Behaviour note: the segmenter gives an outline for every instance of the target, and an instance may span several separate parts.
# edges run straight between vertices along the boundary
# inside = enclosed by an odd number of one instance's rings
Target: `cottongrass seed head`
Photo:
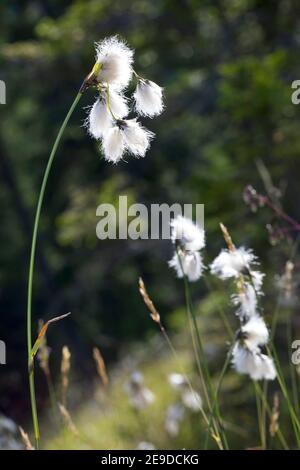
[[[105,159],[112,163],[116,163],[123,159],[126,152],[137,157],[144,157],[155,134],[141,125],[135,118],[125,120],[130,111],[127,98],[124,94],[124,90],[128,85],[134,75],[137,81],[137,87],[134,94],[136,111],[142,115],[152,117],[160,113],[163,109],[162,94],[162,88],[153,82],[139,76],[133,69],[133,52],[119,37],[115,36],[96,43],[96,63],[91,73],[86,80],[87,86],[95,86],[98,93],[95,104],[91,107],[85,123],[89,134],[97,140],[101,141]]]
[[[223,280],[231,278],[237,278],[241,274],[248,274],[249,271],[251,271],[251,264],[257,264],[257,258],[253,253],[251,249],[247,249],[243,246],[232,251],[227,249],[222,249],[222,250],[212,263],[210,267],[211,273]]]
[[[242,326],[240,330],[240,335],[246,347],[250,350],[256,350],[258,346],[262,346],[268,343],[269,336],[269,332],[267,327],[262,317],[258,315],[251,317],[249,321]]]
[[[171,239],[174,244],[179,244],[184,250],[189,251],[197,251],[202,249],[205,245],[205,235],[204,230],[194,223],[192,220],[180,215],[171,221],[170,225],[171,227]]]
[[[167,408],[165,420],[165,429],[168,434],[172,437],[176,437],[179,433],[180,429],[180,424],[184,418],[185,411],[184,407],[181,404],[177,403],[179,404],[171,405]]]
[[[202,258],[199,252],[183,252],[179,251],[174,253],[173,258],[168,262],[169,266],[174,269],[178,278],[183,278],[185,275],[190,282],[194,282],[198,280],[201,276],[203,272],[204,268]]]
[[[273,359],[262,353],[258,348],[255,350],[250,350],[244,347],[237,342],[233,348],[232,357],[232,364],[238,373],[242,374],[246,374],[250,376],[254,381],[261,380],[274,380],[276,377],[276,370],[274,364]]]
[[[96,63],[99,64],[99,71],[97,75],[98,82],[103,82],[109,85],[113,85],[117,89],[123,89],[128,86],[132,76],[133,51],[126,44],[126,43],[116,36],[107,38],[100,42],[96,43]]]
[[[241,290],[236,294],[232,296],[232,301],[234,305],[238,306],[237,314],[241,321],[245,321],[253,316],[257,315],[257,293],[252,285],[248,282],[246,282]]]
[[[183,278],[185,275],[190,282],[195,282],[201,277],[204,267],[201,254],[199,252],[205,245],[205,235],[204,230],[187,218],[180,215],[171,221],[171,239],[176,249],[172,259],[168,263],[170,267],[174,269],[178,278]]]
[[[142,116],[153,117],[157,115],[161,114],[164,108],[163,97],[163,89],[158,85],[152,81],[144,79],[138,79],[137,87],[134,93],[135,104],[135,108],[138,114]]]
[[[142,410],[146,408],[154,402],[155,396],[149,389],[145,387],[143,375],[140,372],[136,371],[131,374],[130,380],[125,384],[124,389],[128,396],[130,405],[137,410]]]
[[[180,393],[181,400],[183,405],[187,408],[194,412],[199,411],[202,407],[202,399],[200,395],[196,391],[192,389],[188,382],[188,381],[184,375],[177,373],[171,373],[168,377],[168,381],[173,389]]]
[[[121,119],[127,116],[129,112],[129,110],[126,98],[121,94],[110,88],[109,93],[109,97],[107,93],[100,94],[99,97],[91,108],[85,124],[88,129],[89,134],[96,139],[101,139],[110,128],[113,127],[113,120],[112,113],[117,119]],[[108,104],[108,98],[110,103]],[[110,109],[109,111],[108,105]]]
[[[130,153],[137,157],[144,157],[146,152],[150,145],[150,141],[154,136],[154,134],[142,126],[134,118],[129,120],[118,120],[114,126],[107,130],[107,131],[103,137],[102,145],[105,158],[112,163],[116,163],[121,160],[126,152]]]

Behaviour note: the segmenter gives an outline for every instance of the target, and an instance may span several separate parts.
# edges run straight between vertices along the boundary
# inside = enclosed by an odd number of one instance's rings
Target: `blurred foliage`
[[[278,254],[270,247],[265,229],[266,210],[251,215],[242,200],[243,189],[248,182],[262,190],[263,184],[255,162],[262,160],[274,181],[282,190],[287,211],[300,220],[298,162],[300,146],[299,108],[291,103],[291,82],[300,77],[299,49],[300,5],[296,0],[115,0],[35,0],[27,1],[3,0],[0,6],[0,47],[1,79],[7,83],[7,105],[0,108],[0,200],[3,220],[0,235],[0,280],[1,336],[8,344],[8,364],[1,380],[0,408],[22,418],[28,405],[23,392],[26,381],[25,338],[26,283],[32,223],[39,188],[51,145],[62,120],[80,84],[93,65],[93,43],[109,35],[120,34],[135,49],[136,70],[165,87],[167,109],[161,117],[145,124],[158,135],[146,158],[112,166],[104,162],[97,144],[88,137],[82,126],[86,113],[83,108],[93,103],[93,92],[88,92],[74,115],[63,140],[52,173],[43,211],[39,238],[37,268],[34,281],[34,317],[45,319],[71,310],[73,317],[48,333],[56,370],[60,347],[66,342],[75,351],[79,377],[88,377],[91,369],[86,360],[93,344],[100,344],[110,359],[115,358],[120,348],[134,339],[141,338],[152,328],[137,290],[137,278],[143,276],[161,312],[172,311],[182,305],[182,289],[166,265],[172,251],[169,243],[152,240],[117,240],[100,242],[96,237],[96,207],[101,202],[117,203],[119,194],[127,194],[132,202],[205,203],[208,262],[223,244],[218,225],[221,220],[228,225],[236,242],[253,246],[263,263],[263,271],[281,272],[288,251]],[[195,297],[204,295],[205,288],[200,284],[194,291]],[[214,311],[207,303],[206,313]]]

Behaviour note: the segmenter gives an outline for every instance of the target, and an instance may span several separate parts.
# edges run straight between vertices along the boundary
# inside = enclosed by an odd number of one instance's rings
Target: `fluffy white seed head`
[[[116,36],[108,38],[96,44],[96,62],[101,66],[97,78],[99,82],[103,82],[112,85],[118,89],[122,89],[126,87],[131,80],[132,74],[133,51],[121,40]]]
[[[205,246],[205,235],[204,230],[197,225],[193,223],[193,221],[183,216],[179,215],[171,221],[171,238],[173,243],[175,244],[178,242],[181,247],[185,250],[190,251],[197,251],[201,249]]]
[[[183,406],[180,404],[176,404],[174,405],[170,405],[167,410],[166,414],[165,425],[165,429],[168,434],[173,437],[177,436],[179,432],[180,428],[180,422],[183,420],[185,411]]]
[[[241,247],[233,251],[230,251],[226,249],[223,249],[211,265],[211,272],[215,275],[224,280],[230,278],[236,278],[242,273],[248,274],[251,269],[251,264],[257,264],[257,259],[252,250]]]
[[[257,294],[254,288],[251,283],[244,283],[244,289],[237,294],[232,296],[232,300],[233,304],[238,306],[237,314],[242,322],[244,321],[256,315],[257,315]]]
[[[204,268],[202,258],[199,252],[195,251],[196,252],[179,252],[179,255],[175,251],[173,258],[169,262],[169,267],[173,268],[176,273],[178,278],[183,278],[185,274],[189,281],[194,282],[198,280],[201,276],[203,272]]]
[[[111,112],[116,119],[121,119],[127,116],[129,112],[129,109],[126,97],[120,92],[116,91],[114,88],[110,87],[105,96],[106,104],[107,102],[107,107]]]
[[[195,391],[188,389],[183,392],[181,397],[183,403],[185,407],[195,412],[199,411],[202,407],[202,400],[199,394]]]
[[[265,323],[262,317],[256,315],[251,318],[248,322],[241,327],[241,333],[243,338],[243,342],[249,350],[256,350],[258,346],[264,345],[268,342],[269,336],[269,332]]]
[[[258,349],[254,351],[251,351],[245,348],[238,343],[236,343],[233,350],[232,357],[232,363],[237,372],[241,374],[246,374],[250,376],[253,380],[260,380],[264,379],[269,380],[274,380],[276,377],[276,371],[273,360],[266,355],[261,353]]]
[[[161,114],[164,108],[163,99],[163,89],[158,85],[152,81],[144,79],[139,79],[137,85],[134,95],[135,103],[135,108],[138,114],[144,116],[153,117],[157,115]]]
[[[169,382],[172,387],[177,390],[181,390],[182,388],[187,386],[187,381],[183,374],[177,373],[171,373],[170,375],[169,373],[168,380]]]
[[[141,410],[152,404],[155,399],[154,395],[149,389],[144,386],[144,380],[142,374],[136,370],[131,376],[129,381],[125,385],[125,390],[128,395],[130,404],[136,409]]]
[[[90,135],[99,140],[113,125],[113,116],[120,119],[126,116],[129,111],[126,99],[122,94],[110,89],[102,93],[91,108],[89,114],[86,124]]]
[[[102,146],[104,154],[106,160],[111,162],[116,163],[121,160],[123,155],[125,151],[125,145],[124,132],[119,126],[115,125],[115,126],[107,130],[103,137]]]
[[[101,98],[99,98],[90,109],[89,115],[86,124],[87,125],[89,134],[96,139],[100,139],[103,135],[112,125],[112,118],[110,113],[107,108],[106,101]]]
[[[253,284],[255,291],[257,295],[263,295],[262,289],[263,279],[265,275],[265,274],[259,271],[255,270],[256,271],[251,270],[250,273],[251,281]]]
[[[126,149],[131,153],[137,157],[144,157],[146,152],[149,147],[154,134],[142,126],[134,119],[123,121],[122,127],[124,134]]]

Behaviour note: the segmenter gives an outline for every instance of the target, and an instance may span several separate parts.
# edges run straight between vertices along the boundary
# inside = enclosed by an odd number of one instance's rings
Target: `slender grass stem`
[[[213,412],[214,412],[216,405],[217,407],[219,393],[221,388],[224,377],[228,367],[229,366],[234,343],[233,343],[230,348],[227,354],[226,359],[222,368],[218,381],[214,397],[213,406]],[[207,435],[206,438],[205,448],[207,448]],[[213,414],[212,412],[211,417],[212,419]]]
[[[32,295],[33,279],[35,263],[37,237],[40,218],[43,201],[48,179],[54,158],[62,136],[71,116],[77,105],[83,93],[79,92],[76,96],[60,128],[56,138],[51,152],[49,158],[44,175],[39,195],[36,211],[32,236],[30,258],[28,278],[27,303],[27,340],[28,362],[29,363],[31,357],[32,343]],[[29,378],[30,396],[34,433],[37,450],[39,447],[40,435],[35,392],[34,368],[29,373]]]
[[[183,367],[179,358],[179,356],[169,336],[164,327],[160,322],[159,325],[162,334],[171,351],[173,356],[177,363],[189,387],[189,388],[194,395],[195,396],[197,396],[195,391],[190,380]],[[202,406],[201,405],[200,410],[200,411],[204,420],[207,426],[208,424],[209,426],[209,420]],[[222,451],[222,448],[221,444],[217,441],[218,448],[219,447]]]
[[[262,428],[264,435],[263,440],[264,438],[265,448],[267,448],[267,427],[266,429],[267,423],[267,419],[266,421],[267,415],[267,411],[265,406],[265,402],[263,399],[262,402]],[[263,382],[263,393],[266,398],[266,400],[267,402],[268,392],[268,382],[269,381],[265,380]]]
[[[187,311],[191,334],[195,356],[203,390],[209,411],[214,414],[212,422],[217,437],[220,441],[225,449],[228,449],[228,445],[226,437],[222,429],[222,423],[218,403],[217,403],[214,411],[211,401],[211,397],[213,396],[212,387],[209,371],[205,359],[204,351],[195,315],[191,300],[188,282],[186,275],[183,275],[185,296]],[[179,252],[176,250],[178,259],[182,272],[184,272]]]
[[[259,384],[260,383],[256,383],[256,385],[257,391],[261,398],[262,402],[264,405],[266,410],[269,417],[270,419],[272,416],[272,411],[267,401],[266,397]],[[289,447],[285,438],[280,428],[281,427],[278,427],[277,434],[278,438],[282,445],[285,450],[289,450]]]
[[[289,317],[287,321],[287,327],[286,331],[287,335],[288,357],[289,363],[290,375],[292,387],[292,393],[294,405],[297,416],[299,416],[300,412],[299,396],[298,389],[297,379],[295,367],[289,357],[292,343],[292,318],[290,314]]]
[[[270,346],[273,356],[277,371],[277,379],[287,404],[296,440],[299,447],[300,445],[300,423],[296,413],[289,395],[284,377],[280,364],[280,362],[275,348],[272,342],[271,342]],[[271,350],[267,347],[269,355]]]
[[[226,314],[224,310],[221,306],[217,305],[217,310],[223,323],[231,340],[234,338],[234,333],[232,328],[229,322]],[[213,289],[211,284],[207,276],[204,276],[204,281],[206,285],[206,286],[210,292],[213,292]]]
[[[222,438],[225,449],[229,448],[226,436],[222,429],[222,420],[220,412],[218,400],[215,401],[215,405],[214,407],[211,400],[214,395],[213,390],[211,379],[207,364],[205,358],[204,350],[201,339],[194,310],[190,296],[189,288],[187,280],[185,275],[184,279],[185,283],[186,300],[188,307],[188,312],[192,322],[192,329],[195,333],[196,342],[196,346],[198,349],[200,358],[200,362],[203,366],[203,379],[205,387],[209,409],[213,416],[214,420],[216,424],[216,429],[218,433]]]
[[[262,450],[266,450],[265,428],[264,425],[263,416],[262,401],[260,400],[260,396],[258,392],[257,385],[257,384],[254,380],[253,382],[256,400],[257,413],[258,421],[258,425],[261,443],[261,446]]]

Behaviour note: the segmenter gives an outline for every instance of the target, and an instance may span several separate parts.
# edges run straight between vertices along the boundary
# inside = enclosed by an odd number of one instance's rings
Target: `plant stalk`
[[[46,167],[40,191],[37,205],[32,236],[30,258],[28,278],[27,303],[27,341],[28,363],[29,364],[31,358],[32,344],[32,294],[33,278],[35,262],[37,237],[40,218],[43,201],[46,187],[53,161],[61,139],[67,125],[82,95],[82,90],[76,96],[60,128],[56,138]],[[34,369],[29,372],[29,382],[32,417],[34,432],[36,446],[37,450],[39,448],[40,434],[35,392]]]

